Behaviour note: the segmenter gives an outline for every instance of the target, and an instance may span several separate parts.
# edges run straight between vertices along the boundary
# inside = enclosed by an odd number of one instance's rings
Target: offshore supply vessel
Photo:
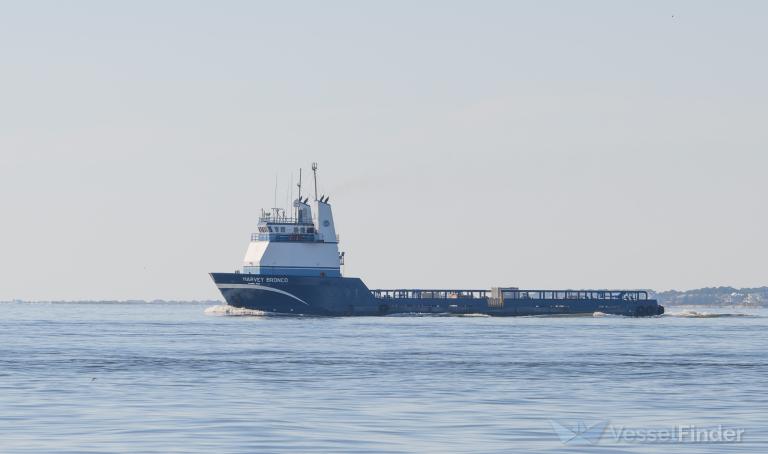
[[[252,234],[241,269],[231,273],[209,273],[228,305],[275,314],[340,316],[415,313],[482,314],[499,316],[600,313],[633,316],[661,315],[665,309],[641,290],[565,290],[523,289],[515,287],[494,287],[490,289],[369,289],[360,278],[342,276],[341,269],[345,253],[340,252],[329,197],[317,194],[317,165],[313,162],[315,218],[308,197],[302,198],[300,176],[298,197],[293,202],[293,212],[289,217],[283,209],[262,210],[258,225],[258,232]]]

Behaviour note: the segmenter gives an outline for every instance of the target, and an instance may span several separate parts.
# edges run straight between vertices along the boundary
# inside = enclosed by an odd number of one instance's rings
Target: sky
[[[726,285],[741,287],[767,285],[768,59],[768,2],[496,1],[242,1],[19,1],[0,3],[0,300],[149,299],[219,299],[207,273],[238,269],[261,210],[279,201],[283,207],[300,169],[317,160],[320,192],[329,194],[346,259],[345,275],[361,277],[370,288],[488,288],[495,285],[535,288],[621,288],[682,289]]]

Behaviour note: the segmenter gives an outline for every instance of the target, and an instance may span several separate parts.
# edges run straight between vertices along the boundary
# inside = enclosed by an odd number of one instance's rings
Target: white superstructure
[[[341,277],[340,265],[342,260],[338,247],[338,239],[335,230],[331,206],[328,202],[328,197],[315,198],[315,205],[318,213],[316,223],[312,215],[312,208],[308,202],[308,198],[301,199],[301,183],[299,183],[299,196],[293,203],[295,216],[286,217],[285,210],[275,208],[270,212],[262,211],[258,226],[258,232],[251,235],[251,240],[243,261],[242,274],[314,276]],[[316,179],[316,164],[312,164]]]

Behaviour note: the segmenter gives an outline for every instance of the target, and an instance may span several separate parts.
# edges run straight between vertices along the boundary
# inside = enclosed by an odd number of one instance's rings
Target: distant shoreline
[[[0,304],[17,303],[44,304],[211,304],[209,305],[225,304],[224,301],[218,300],[140,300],[136,299],[122,300],[27,300],[15,299],[13,300],[8,300],[0,301]]]
[[[722,287],[708,287],[683,291],[671,290],[657,292],[659,291],[648,290],[651,298],[657,299],[661,305],[680,306],[768,307],[768,287],[746,288]],[[15,299],[2,301],[0,303],[61,303],[124,304],[202,304],[216,305],[227,304],[221,300],[167,300],[161,299],[145,300],[137,299],[115,300],[108,299],[102,300],[30,300]]]
[[[660,292],[651,292],[651,296],[659,301],[661,305],[684,306],[698,305],[701,306],[722,306],[763,307],[768,306],[768,287],[746,288],[722,287],[710,287],[683,291],[672,290]]]

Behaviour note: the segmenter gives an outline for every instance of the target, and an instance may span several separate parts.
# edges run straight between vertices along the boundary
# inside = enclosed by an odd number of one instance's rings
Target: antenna
[[[312,167],[314,178],[315,201],[317,201],[317,169],[318,167],[316,162],[313,162],[311,167]]]
[[[302,186],[302,170],[300,167],[299,172],[299,180],[297,185],[298,187],[298,200],[300,201],[302,198],[301,190]]]
[[[278,182],[278,176],[276,172],[275,181],[274,202],[273,208],[277,206],[277,200]]]

